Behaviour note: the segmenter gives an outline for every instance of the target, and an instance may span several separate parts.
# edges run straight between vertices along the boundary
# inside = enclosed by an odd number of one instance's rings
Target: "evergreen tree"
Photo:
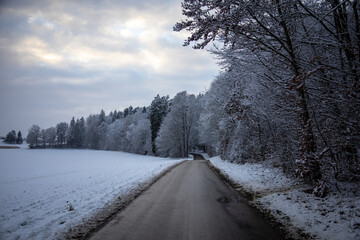
[[[81,148],[83,145],[85,134],[85,121],[83,117],[79,120],[78,118],[75,124],[74,131],[74,147]]]
[[[116,109],[113,113],[112,110],[109,115],[109,116],[111,119],[111,123],[113,123],[116,119],[116,113],[117,115]]]
[[[13,130],[7,134],[5,140],[5,142],[11,144],[15,144],[16,142],[16,134],[15,130]]]
[[[82,116],[79,122],[79,133],[78,135],[79,139],[78,146],[81,147],[83,146],[85,140],[85,136],[86,128],[85,120]]]
[[[129,108],[125,108],[123,114],[124,118],[128,116],[130,113]]]
[[[128,109],[129,111],[129,115],[133,114],[134,112],[134,110],[132,106],[130,105]]]
[[[105,120],[105,114],[104,110],[101,110],[99,117],[99,121],[98,125],[99,125],[104,122],[105,122],[106,118]]]
[[[151,104],[149,110],[149,115],[151,134],[152,146],[152,150],[155,155],[156,153],[156,147],[155,140],[157,137],[159,130],[164,118],[167,114],[169,110],[169,96],[164,97],[166,96],[161,97],[160,98],[159,93],[154,99]]]
[[[117,116],[116,119],[119,119],[124,117],[124,113],[122,111],[118,111],[120,112],[117,112]]]
[[[17,135],[16,143],[18,144],[22,144],[23,142],[22,134],[20,130]]]
[[[69,127],[67,131],[67,143],[69,147],[75,147],[76,145],[75,140],[76,136],[75,127],[75,120],[73,116],[72,119],[71,119]]]

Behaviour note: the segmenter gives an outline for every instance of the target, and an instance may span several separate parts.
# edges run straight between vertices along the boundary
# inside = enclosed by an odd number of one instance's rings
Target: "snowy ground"
[[[64,232],[95,213],[114,199],[125,194],[169,167],[180,162],[181,160],[166,159],[118,152],[86,150],[58,150],[50,149],[32,150],[24,148],[18,149],[0,149],[0,239],[53,239],[59,237]]]
[[[360,239],[360,196],[356,193],[349,191],[345,193],[333,193],[324,198],[319,198],[304,192],[307,187],[294,180],[288,178],[278,169],[270,167],[266,167],[261,164],[248,164],[240,165],[223,161],[218,157],[210,159],[211,163],[232,181],[241,186],[241,188],[255,196],[255,198],[250,203],[265,212],[269,213],[285,226],[289,231],[288,237],[293,237],[296,239],[336,239],[340,240],[347,239]]]

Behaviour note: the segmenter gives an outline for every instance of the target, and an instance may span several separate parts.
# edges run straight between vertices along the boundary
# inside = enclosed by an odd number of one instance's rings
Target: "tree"
[[[334,169],[334,178],[344,172],[355,175],[360,173],[359,145],[360,95],[359,73],[360,69],[360,26],[358,1],[312,1],[291,0],[259,1],[242,1],[238,0],[218,1],[185,0],[182,5],[186,20],[176,24],[174,30],[179,31],[185,29],[191,33],[184,45],[195,42],[194,48],[203,48],[215,40],[225,43],[221,48],[216,46],[212,51],[219,57],[227,75],[239,80],[240,84],[234,85],[234,92],[228,91],[228,98],[225,102],[227,114],[232,118],[229,122],[224,115],[219,122],[227,126],[231,123],[239,137],[230,137],[222,140],[219,149],[224,152],[243,152],[238,156],[257,155],[285,158],[289,162],[297,162],[290,167],[296,166],[298,174],[309,182],[316,182],[329,177],[329,169]],[[202,116],[202,122],[209,124],[213,118],[211,112]],[[261,90],[261,97],[251,93],[252,85]],[[262,146],[259,150],[250,146]],[[255,84],[243,79],[251,79]],[[285,168],[290,164],[284,164]]]
[[[112,123],[115,122],[116,119],[118,119],[118,114],[116,109],[113,113],[112,118]]]
[[[16,137],[16,133],[15,130],[13,130],[7,134],[5,138],[5,142],[11,144],[15,144],[17,139]]]
[[[127,148],[130,144],[127,138],[126,139],[126,134],[129,123],[127,118],[120,118],[110,125],[109,126],[107,135],[107,139],[106,148],[110,150],[127,151],[129,150]]]
[[[78,118],[75,124],[74,131],[74,141],[75,147],[79,148],[83,147],[85,136],[86,129],[85,128],[85,121],[83,117],[79,120]]]
[[[192,135],[195,131],[196,116],[198,116],[196,110],[195,106],[196,98],[194,95],[188,95],[185,91],[177,94],[172,101],[171,109],[169,113],[165,117],[160,129],[158,136],[156,140],[156,145],[160,155],[174,157],[187,157],[190,150],[194,148],[197,143],[192,141],[194,139]]]
[[[38,145],[40,134],[40,127],[37,125],[31,125],[33,126],[29,129],[28,134],[26,140],[29,145],[30,143],[30,147],[37,147]]]
[[[207,152],[211,155],[219,155],[225,159],[229,159],[230,155],[226,152],[230,143],[230,137],[233,136],[233,131],[235,126],[229,115],[227,114],[225,109],[228,101],[228,97],[234,88],[236,79],[237,78],[229,77],[224,73],[222,73],[213,81],[209,90],[205,95],[204,100],[204,109],[201,114],[200,119],[200,132],[199,134],[200,142],[206,146]]]
[[[73,116],[72,119],[71,119],[69,127],[68,126],[66,137],[67,135],[67,145],[70,147],[74,147],[76,146],[76,142],[75,141],[76,138],[75,123],[76,125],[75,120]]]
[[[23,143],[23,139],[21,131],[19,131],[17,135],[16,143],[18,144],[22,144]]]
[[[299,113],[298,117],[301,135],[301,150],[304,163],[307,164],[312,173],[311,178],[319,179],[319,169],[314,155],[316,150],[316,145],[306,95],[306,84],[305,79],[308,77],[309,73],[303,71],[300,63],[302,59],[301,52],[296,50],[301,46],[296,37],[300,34],[297,30],[303,19],[301,19],[303,15],[298,14],[298,9],[296,1],[283,1],[279,0],[273,1],[240,1],[236,0],[228,1],[193,1],[185,0],[183,4],[183,13],[189,20],[184,21],[175,25],[174,30],[179,31],[185,28],[192,33],[185,43],[187,45],[194,41],[198,42],[193,48],[203,48],[210,42],[218,38],[242,51],[247,52],[251,51],[263,62],[269,62],[268,57],[277,56],[281,63],[287,66],[287,72],[285,76],[289,79],[288,83],[297,93],[295,100],[298,104]]]
[[[132,106],[128,106],[130,107],[124,109],[123,113],[123,117],[127,117],[127,116],[135,113],[136,111]]]
[[[43,148],[47,147],[46,146],[46,130],[45,129],[41,129],[40,134],[40,142],[43,144]]]
[[[86,146],[92,149],[105,149],[106,147],[106,138],[108,126],[108,124],[106,121],[106,117],[104,111],[101,111],[100,115],[91,115],[87,117],[86,121],[86,125],[85,130],[86,128],[85,137],[85,142]]]
[[[157,95],[152,102],[149,109],[149,117],[151,126],[150,127],[151,131],[152,149],[153,153],[156,154],[156,147],[155,140],[158,134],[159,130],[164,118],[167,114],[169,109],[169,96],[164,97],[166,96],[161,97]]]
[[[65,143],[66,145],[66,135],[68,128],[68,123],[64,122],[60,122],[62,123],[58,123],[56,127],[56,131],[57,139],[58,144],[60,144],[61,149]]]
[[[141,111],[143,110],[139,108],[136,113],[132,114],[127,117],[126,131],[124,137],[127,139],[128,145],[125,149],[130,152],[135,153],[142,154],[146,154],[151,153],[151,137],[150,122],[148,118],[148,114]]]
[[[106,139],[108,128],[108,124],[106,122],[102,122],[96,129],[98,138],[97,139],[97,148],[95,149],[105,149],[106,147]]]
[[[96,149],[98,144],[97,125],[98,127],[98,115],[89,115],[86,119],[86,126],[85,139],[86,147],[92,149]]]
[[[55,143],[56,139],[56,128],[52,127],[45,129],[45,139],[46,143],[48,143],[51,148]]]
[[[99,125],[107,120],[105,118],[106,116],[104,110],[101,110],[99,117],[99,121],[98,125]]]
[[[106,138],[106,149],[113,150],[117,150],[135,153],[142,154],[151,154],[151,141],[150,122],[148,118],[148,114],[140,108],[136,108],[132,111],[136,111],[135,113],[129,114],[126,117],[117,119],[116,121],[111,124],[107,125]]]

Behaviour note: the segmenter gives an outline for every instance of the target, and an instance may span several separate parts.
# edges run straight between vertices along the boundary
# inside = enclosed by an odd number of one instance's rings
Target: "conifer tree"
[[[161,97],[160,98],[159,93],[154,99],[151,104],[149,110],[149,116],[151,127],[150,125],[151,130],[152,150],[155,155],[156,153],[156,148],[155,139],[157,138],[158,134],[160,128],[164,118],[167,114],[169,109],[169,96],[164,97],[166,96]]]
[[[69,127],[67,131],[67,143],[69,147],[75,147],[76,145],[75,140],[76,136],[75,127],[75,120],[73,116],[72,119],[71,119]]]
[[[16,133],[15,130],[13,130],[7,134],[5,140],[5,142],[11,144],[15,144],[17,139],[16,137]]]
[[[20,130],[17,135],[16,143],[18,144],[22,144],[23,142],[22,134]]]

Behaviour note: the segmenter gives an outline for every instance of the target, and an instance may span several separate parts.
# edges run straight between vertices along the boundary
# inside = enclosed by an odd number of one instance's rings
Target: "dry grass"
[[[21,147],[15,146],[0,146],[0,149],[18,149]]]

